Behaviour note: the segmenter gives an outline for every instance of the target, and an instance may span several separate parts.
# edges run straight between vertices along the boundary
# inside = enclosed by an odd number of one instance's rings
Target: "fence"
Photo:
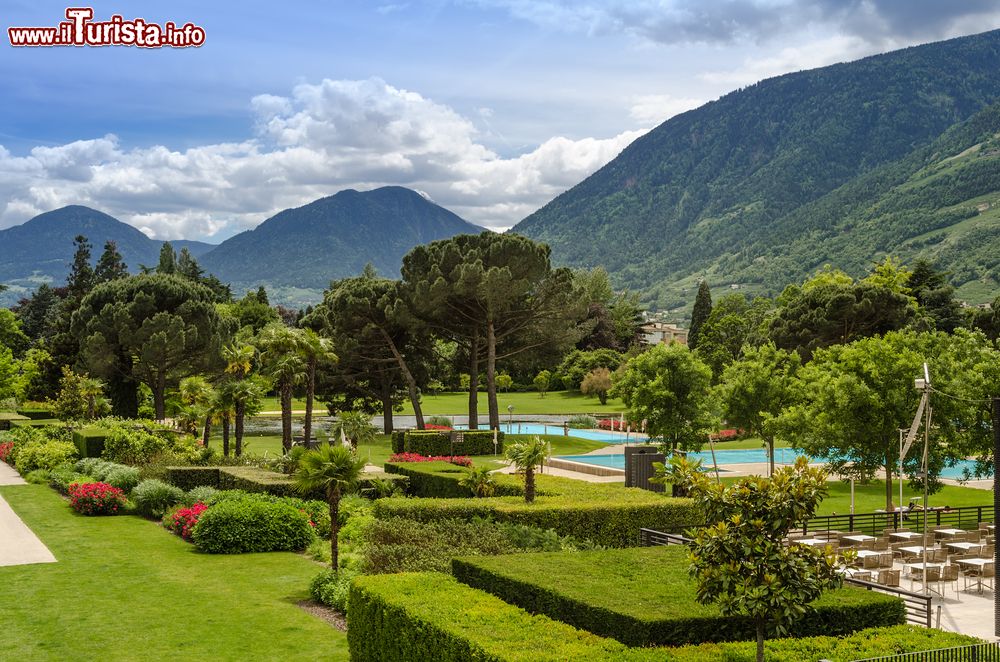
[[[905,590],[899,587],[887,586],[873,582],[849,578],[845,578],[844,583],[869,590],[887,594],[902,600],[905,606],[907,622],[932,628],[932,598],[928,595]],[[664,546],[689,544],[692,540],[680,534],[674,534],[643,528],[640,531],[640,546]]]
[[[992,642],[965,646],[906,653],[874,658],[866,658],[854,662],[1000,662],[1000,644]]]
[[[924,520],[926,516],[929,529],[946,527],[961,529],[975,529],[980,522],[994,522],[994,505],[982,505],[946,509],[940,508],[906,511],[865,513],[821,516],[810,519],[804,528],[803,533],[830,531],[861,531],[875,536],[884,529],[909,528],[913,530],[922,530]]]

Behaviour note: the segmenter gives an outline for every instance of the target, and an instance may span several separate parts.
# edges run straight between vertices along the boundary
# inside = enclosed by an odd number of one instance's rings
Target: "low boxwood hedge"
[[[630,646],[673,646],[711,642],[753,640],[756,626],[747,618],[723,617],[716,606],[697,603],[694,581],[687,575],[687,549],[680,546],[567,553],[563,552],[462,558],[453,560],[453,572],[457,579],[534,613],[539,613],[601,636],[614,638]],[[851,586],[829,591],[812,604],[815,608],[791,627],[792,636],[841,635],[868,627],[892,626],[905,623],[905,606],[900,599]]]
[[[434,461],[430,462],[388,462],[383,465],[387,473],[408,477],[408,493],[414,496],[437,498],[460,498],[473,496],[469,488],[460,485],[460,481],[470,472],[469,468],[443,461]],[[496,482],[496,495],[501,496],[523,496],[523,482],[515,477],[502,474],[493,474]]]
[[[37,406],[30,407],[23,407],[16,410],[17,414],[33,420],[54,419],[55,417],[53,409],[49,407]]]
[[[405,438],[406,430],[394,430],[390,435],[390,440],[391,448],[393,453],[401,453],[405,451]]]
[[[88,427],[73,431],[72,436],[72,440],[78,450],[80,457],[85,458],[99,458],[103,454],[106,439],[108,435],[108,430],[101,428]]]
[[[196,487],[206,486],[218,489],[220,481],[220,467],[186,466],[166,467],[164,477],[165,481],[187,492]]]
[[[261,492],[279,496],[300,497],[312,499],[326,500],[326,494],[320,491],[304,495],[296,489],[290,476],[254,467],[217,467],[219,478],[217,488],[223,490],[240,490],[248,492]],[[395,482],[405,491],[408,485],[408,478],[402,475],[395,475],[382,472],[367,472],[359,479],[358,488],[362,491],[368,490],[376,480],[387,480]]]
[[[453,433],[449,431],[419,430],[406,430],[403,436],[403,450],[394,452],[411,452],[427,456],[458,455],[464,455],[468,456],[502,454],[504,447],[504,432],[496,431],[497,446],[494,446],[494,431],[490,430],[474,431],[457,431],[453,434],[462,441],[452,441]]]
[[[361,576],[353,580],[350,588],[348,641],[353,662],[433,661],[438,662],[473,660],[503,662],[543,662],[551,660],[602,660],[626,662],[751,662],[754,658],[755,642],[716,643],[672,648],[630,648],[617,641],[588,633],[540,615],[533,615],[484,592],[458,583],[453,577],[437,573],[406,573],[402,574]],[[821,636],[808,638],[768,640],[764,645],[768,662],[797,662],[824,659],[839,662],[899,653],[980,643],[969,636],[912,626],[866,629],[844,637]]]

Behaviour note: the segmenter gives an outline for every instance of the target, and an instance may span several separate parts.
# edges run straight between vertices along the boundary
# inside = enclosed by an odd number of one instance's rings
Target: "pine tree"
[[[688,346],[692,349],[696,349],[700,330],[712,312],[712,302],[710,290],[707,281],[702,280],[699,285],[695,302],[693,308],[690,328],[688,336]]]
[[[73,240],[76,247],[70,273],[67,279],[67,287],[69,298],[75,299],[77,304],[92,288],[95,280],[94,271],[90,263],[92,246],[84,235],[79,235]]]
[[[256,296],[258,303],[270,306],[269,301],[266,291],[265,287],[262,285],[259,286],[257,291]]]
[[[110,240],[104,245],[104,250],[97,263],[95,270],[95,279],[96,283],[102,283],[126,277],[128,274],[128,268],[116,246],[116,242]]]
[[[177,261],[175,252],[172,246],[169,242],[164,242],[160,252],[159,261],[156,272],[160,274],[174,274],[177,270]]]
[[[177,259],[177,273],[182,276],[192,281],[201,283],[204,275],[204,271],[200,266],[194,257],[190,253],[186,247],[181,249]]]

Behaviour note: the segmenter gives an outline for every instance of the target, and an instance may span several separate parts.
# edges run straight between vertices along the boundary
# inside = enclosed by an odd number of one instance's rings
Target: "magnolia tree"
[[[751,476],[728,485],[714,483],[703,475],[695,477],[689,493],[705,516],[709,525],[698,530],[690,550],[690,572],[696,581],[696,598],[703,604],[716,603],[724,616],[747,616],[756,626],[756,660],[762,662],[765,636],[770,633],[786,636],[790,625],[803,616],[823,591],[841,585],[836,554],[831,549],[822,550],[802,545],[787,545],[784,540],[791,529],[800,527],[813,515],[826,493],[826,473],[821,469],[809,467],[805,458],[799,458],[795,466],[780,469],[769,479]]]

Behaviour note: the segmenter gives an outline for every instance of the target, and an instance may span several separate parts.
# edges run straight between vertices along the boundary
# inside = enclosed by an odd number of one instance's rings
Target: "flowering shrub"
[[[602,419],[597,422],[597,428],[605,430],[618,431],[625,431],[630,430],[634,432],[640,430],[642,426],[628,420],[614,419]]]
[[[0,443],[0,461],[6,462],[10,453],[14,446],[14,441]]]
[[[425,430],[432,430],[451,431],[453,428],[449,426],[429,423],[425,423]]]
[[[72,483],[69,489],[70,503],[74,510],[85,515],[115,515],[126,502],[125,494],[119,489],[105,483],[95,482],[93,483]]]
[[[465,467],[472,467],[472,460],[467,456],[425,456],[415,453],[405,452],[394,454],[389,458],[389,462],[421,462],[442,461]]]
[[[192,530],[202,513],[206,511],[208,506],[201,502],[197,502],[189,507],[179,509],[171,515],[164,516],[164,525],[167,529],[181,537],[185,540],[191,541]]]

